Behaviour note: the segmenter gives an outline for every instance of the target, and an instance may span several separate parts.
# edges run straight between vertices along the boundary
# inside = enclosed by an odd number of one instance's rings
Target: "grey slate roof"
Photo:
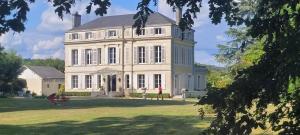
[[[42,66],[26,66],[27,68],[31,70],[42,78],[45,79],[49,79],[54,78],[52,79],[56,78],[57,79],[64,78],[64,74],[56,69],[52,67]]]
[[[69,31],[83,30],[90,29],[105,28],[112,27],[127,26],[131,26],[134,24],[135,20],[133,19],[134,15],[135,14],[127,14],[125,15],[108,16],[100,17],[99,18],[81,25],[81,26],[73,28]],[[177,23],[173,20],[157,12],[149,15],[146,25],[150,25],[165,24],[175,24]]]

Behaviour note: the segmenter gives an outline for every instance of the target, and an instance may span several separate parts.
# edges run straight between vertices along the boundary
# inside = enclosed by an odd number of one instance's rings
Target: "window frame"
[[[138,74],[137,77],[138,83],[137,81],[138,85],[138,88],[145,88],[145,75],[143,74]]]
[[[86,65],[92,65],[93,64],[93,60],[92,62],[93,59],[92,56],[93,58],[93,53],[92,49],[85,49],[85,61]]]
[[[158,45],[156,46],[154,46],[154,62],[157,63],[162,63],[162,46]]]
[[[147,49],[143,46],[139,46],[138,49],[138,63],[141,64],[145,64],[146,62],[146,50],[144,49]]]
[[[108,63],[111,64],[116,64],[116,47],[109,47],[108,50]]]
[[[159,85],[161,85],[162,79],[162,75],[160,74],[154,74],[154,88],[159,88]]]
[[[78,89],[78,75],[72,75],[71,78],[71,88],[74,89]]]
[[[72,65],[78,65],[78,49],[72,49],[71,52],[71,59]],[[75,52],[76,52],[76,53],[75,54]],[[75,58],[75,56],[76,56],[76,57]]]
[[[79,33],[73,33],[71,34],[72,40],[78,40],[79,38]]]
[[[162,28],[154,28],[154,34],[157,35],[161,35],[162,33]]]
[[[130,88],[130,78],[129,74],[126,74],[125,77],[125,88],[128,89]]]
[[[108,33],[108,37],[116,37],[117,35],[117,31],[115,30],[109,30]]]
[[[85,88],[88,89],[92,89],[92,76],[90,75],[85,75]]]
[[[85,35],[85,39],[92,39],[93,37],[93,33],[91,32],[86,32]]]

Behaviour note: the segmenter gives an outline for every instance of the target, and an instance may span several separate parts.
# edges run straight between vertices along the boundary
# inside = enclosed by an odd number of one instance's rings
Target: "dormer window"
[[[80,38],[79,37],[78,33],[72,33],[72,40],[76,40]]]
[[[161,34],[162,34],[162,28],[155,28],[154,31],[156,35]]]
[[[92,37],[92,32],[86,32],[85,35],[85,39],[91,39]]]
[[[116,32],[116,30],[110,30],[109,32],[108,30],[108,35],[109,37],[113,37],[117,35]]]
[[[141,31],[140,35],[145,35],[146,31],[145,33],[145,29],[141,29]]]

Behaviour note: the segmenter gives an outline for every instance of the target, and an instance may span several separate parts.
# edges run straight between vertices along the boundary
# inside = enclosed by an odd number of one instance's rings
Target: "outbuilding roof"
[[[134,24],[135,20],[133,19],[134,15],[135,14],[125,14],[127,15],[123,15],[109,16],[99,17],[99,18],[81,25],[81,26],[76,27],[71,29],[70,31],[84,30],[91,29],[105,28],[112,27],[128,26],[132,26]],[[169,24],[175,24],[177,23],[173,20],[157,12],[156,13],[152,13],[148,18],[146,25]]]
[[[42,66],[24,66],[29,69],[35,73],[39,76],[44,79],[57,79],[64,78],[64,73],[63,73],[52,67]]]

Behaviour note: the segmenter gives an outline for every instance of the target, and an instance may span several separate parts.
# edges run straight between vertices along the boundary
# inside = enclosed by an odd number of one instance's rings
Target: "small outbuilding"
[[[32,93],[34,93],[39,96],[43,95],[47,96],[53,93],[57,93],[60,88],[64,83],[64,73],[63,73],[52,67],[42,66],[24,66],[22,71],[18,78],[23,79],[25,80],[27,85],[26,89]]]

